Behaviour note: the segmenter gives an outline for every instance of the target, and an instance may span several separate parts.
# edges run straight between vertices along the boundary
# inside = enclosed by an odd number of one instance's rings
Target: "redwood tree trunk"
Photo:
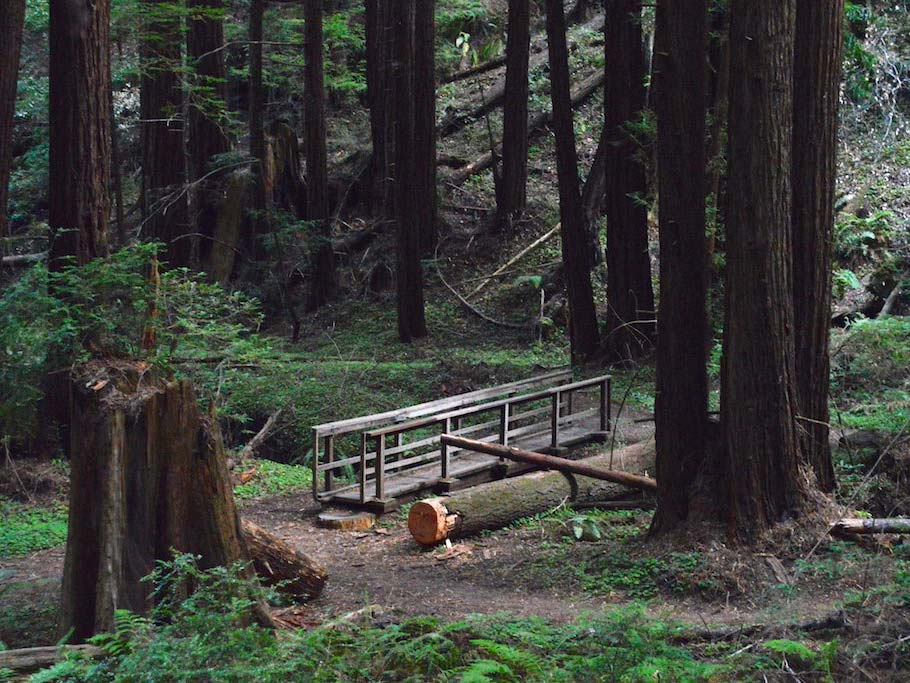
[[[414,69],[414,92],[415,114],[414,129],[415,151],[415,172],[418,185],[417,194],[420,198],[417,208],[420,249],[423,255],[432,255],[438,241],[437,220],[436,159],[436,97],[435,74],[435,0],[417,0],[415,8]]]
[[[74,257],[79,264],[107,253],[110,203],[109,196],[111,155],[110,139],[110,0],[50,0],[49,127],[49,224],[51,229],[50,264],[53,269],[61,266],[63,257]]]
[[[250,59],[249,72],[249,121],[250,155],[255,161],[253,168],[254,179],[252,188],[254,217],[251,222],[252,229],[248,247],[254,255],[257,250],[259,237],[265,230],[268,223],[268,212],[269,208],[266,185],[266,156],[267,152],[265,132],[264,111],[265,96],[263,82],[263,17],[265,6],[264,0],[252,0],[250,5],[249,26],[249,55]]]
[[[607,73],[605,92],[605,127],[610,135],[606,173],[607,254],[608,288],[607,347],[613,359],[626,359],[640,354],[653,334],[653,324],[630,324],[638,320],[652,320],[654,315],[654,300],[648,249],[647,210],[643,202],[647,187],[645,168],[636,158],[638,147],[627,131],[627,125],[637,120],[646,103],[645,79],[646,67],[642,44],[641,17],[641,0],[611,0],[606,4],[605,35],[605,66]]]
[[[669,530],[687,518],[691,485],[699,471],[705,453],[708,401],[706,363],[707,349],[705,203],[706,152],[705,148],[706,50],[707,45],[706,0],[690,0],[686,2],[661,2],[657,9],[654,82],[658,128],[658,165],[660,238],[660,308],[658,312],[656,418],[658,505],[652,527],[656,531]]]
[[[526,207],[528,141],[529,56],[530,42],[530,13],[529,0],[509,0],[505,90],[503,116],[502,177],[497,200],[497,226],[504,227]]]
[[[831,256],[834,219],[838,110],[844,11],[844,0],[832,0],[822,3],[809,0],[797,0],[794,73],[793,138],[792,166],[793,212],[792,218],[796,363],[796,373],[800,410],[800,431],[804,438],[804,449],[822,490],[832,492],[836,484],[828,437],[829,343],[831,284]]]
[[[365,0],[365,24],[368,98],[370,113],[372,151],[370,173],[369,205],[375,215],[385,217],[393,214],[392,180],[393,134],[391,113],[394,109],[394,81],[392,77],[392,60],[394,53],[394,15],[389,5],[389,0]]]
[[[599,347],[598,325],[591,284],[584,213],[581,204],[570,90],[565,16],[562,0],[547,0],[547,28],[554,130],[559,188],[562,248],[570,309],[570,336],[573,362],[592,359]]]
[[[7,205],[12,156],[12,141],[19,65],[26,0],[7,0],[0,5],[0,35],[4,36],[0,48],[0,238],[9,235]]]
[[[418,222],[418,203],[428,199],[417,195],[420,186],[416,181],[415,146],[414,67],[414,0],[400,0],[395,3],[395,119],[395,177],[397,260],[397,304],[399,337],[404,343],[426,336],[422,270],[420,260],[420,230]]]
[[[731,11],[731,73],[750,76],[731,79],[729,137],[729,213],[727,223],[726,320],[722,370],[721,419],[725,435],[730,532],[743,541],[753,541],[758,533],[797,511],[804,497],[799,470],[799,450],[796,426],[797,402],[794,361],[791,229],[792,194],[790,177],[793,104],[793,61],[796,11],[794,0],[767,3],[733,0]]]
[[[187,49],[188,65],[192,71],[196,87],[190,94],[187,110],[189,161],[192,181],[200,181],[194,199],[194,217],[198,232],[202,235],[199,244],[199,256],[203,265],[207,267],[217,229],[218,215],[218,191],[223,175],[214,171],[217,167],[212,158],[231,150],[224,115],[226,95],[226,72],[224,60],[224,44],[223,21],[220,14],[224,9],[224,0],[187,0],[187,8],[190,15],[188,22]]]
[[[324,80],[323,35],[323,0],[305,0],[306,19],[305,38],[305,122],[306,128],[305,145],[307,192],[307,218],[315,237],[313,250],[310,289],[307,305],[308,311],[314,311],[326,303],[334,288],[335,280],[335,261],[331,241],[331,223],[329,219]]]
[[[144,226],[143,234],[166,244],[165,260],[173,267],[189,266],[191,250],[190,239],[178,239],[189,231],[188,201],[183,190],[186,182],[186,164],[184,150],[183,98],[178,73],[181,61],[182,18],[171,4],[155,0],[144,0],[144,7],[148,12],[143,30],[144,39],[141,47],[143,63],[140,92],[140,111],[142,123],[142,199]]]

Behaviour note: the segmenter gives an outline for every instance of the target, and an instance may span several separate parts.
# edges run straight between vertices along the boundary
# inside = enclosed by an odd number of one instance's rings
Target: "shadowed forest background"
[[[905,680],[910,672],[910,177],[910,6],[906,2],[657,0],[0,0],[0,680],[550,681]],[[443,474],[437,486],[394,500],[362,493],[376,479],[357,443],[337,442],[347,468],[319,469],[333,458],[312,428],[560,372],[563,384],[611,375],[610,430],[569,451],[553,441],[552,453],[639,477],[639,488],[586,489],[582,475],[514,474],[505,466],[461,489]],[[331,508],[331,477],[360,493],[367,521],[354,530],[327,529],[319,515]],[[421,545],[412,538],[414,505],[441,490],[446,543]],[[490,428],[508,434],[509,406]],[[415,425],[416,438],[432,440],[431,427]]]

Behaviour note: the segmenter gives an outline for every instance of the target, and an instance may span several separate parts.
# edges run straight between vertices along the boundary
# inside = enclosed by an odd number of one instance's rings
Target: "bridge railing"
[[[347,481],[354,472],[354,468],[362,461],[362,435],[367,430],[405,422],[459,409],[486,401],[520,394],[571,380],[573,371],[569,368],[552,371],[530,378],[380,413],[320,424],[312,427],[312,448],[311,465],[313,473],[313,495],[318,500],[329,498],[334,494],[351,489],[352,485]],[[344,452],[350,452],[352,456],[346,456]],[[360,478],[364,476],[361,467]]]
[[[359,460],[359,499],[364,504],[371,496],[378,500],[385,500],[386,477],[394,473],[401,473],[439,460],[439,477],[444,480],[449,478],[452,458],[460,449],[453,450],[440,440],[442,434],[469,436],[478,440],[508,445],[512,439],[549,433],[549,449],[556,449],[568,443],[561,438],[561,429],[598,415],[599,433],[607,433],[611,427],[610,401],[612,377],[605,375],[526,394],[505,398],[363,432]],[[599,392],[595,407],[585,408],[576,396],[590,390]],[[406,442],[404,436],[415,433],[418,438]],[[394,446],[387,442],[394,437]],[[590,438],[590,432],[581,438]]]

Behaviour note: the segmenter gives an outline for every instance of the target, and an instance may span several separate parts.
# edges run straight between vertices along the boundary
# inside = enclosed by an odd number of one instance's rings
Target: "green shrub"
[[[60,545],[65,542],[67,533],[67,511],[61,504],[48,508],[29,506],[0,496],[0,535],[0,557],[20,555]]]

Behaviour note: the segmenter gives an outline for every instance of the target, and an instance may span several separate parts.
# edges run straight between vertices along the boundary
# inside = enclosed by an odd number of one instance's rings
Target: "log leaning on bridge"
[[[441,436],[442,442],[453,447],[496,456],[519,462],[536,465],[543,468],[572,473],[604,481],[608,481],[652,493],[657,492],[657,481],[652,478],[608,469],[590,464],[585,460],[572,460],[494,443],[490,443],[447,434]]]
[[[424,545],[433,545],[445,540],[470,536],[486,530],[499,529],[520,518],[547,511],[568,500],[585,504],[622,499],[630,494],[627,487],[617,483],[582,477],[575,478],[556,471],[544,471],[497,481],[457,492],[450,496],[421,501],[413,505],[409,514],[408,527],[415,540]],[[644,473],[654,469],[655,445],[653,440],[629,446],[614,453],[585,459],[584,463],[592,467],[607,469],[616,464],[627,472]]]

